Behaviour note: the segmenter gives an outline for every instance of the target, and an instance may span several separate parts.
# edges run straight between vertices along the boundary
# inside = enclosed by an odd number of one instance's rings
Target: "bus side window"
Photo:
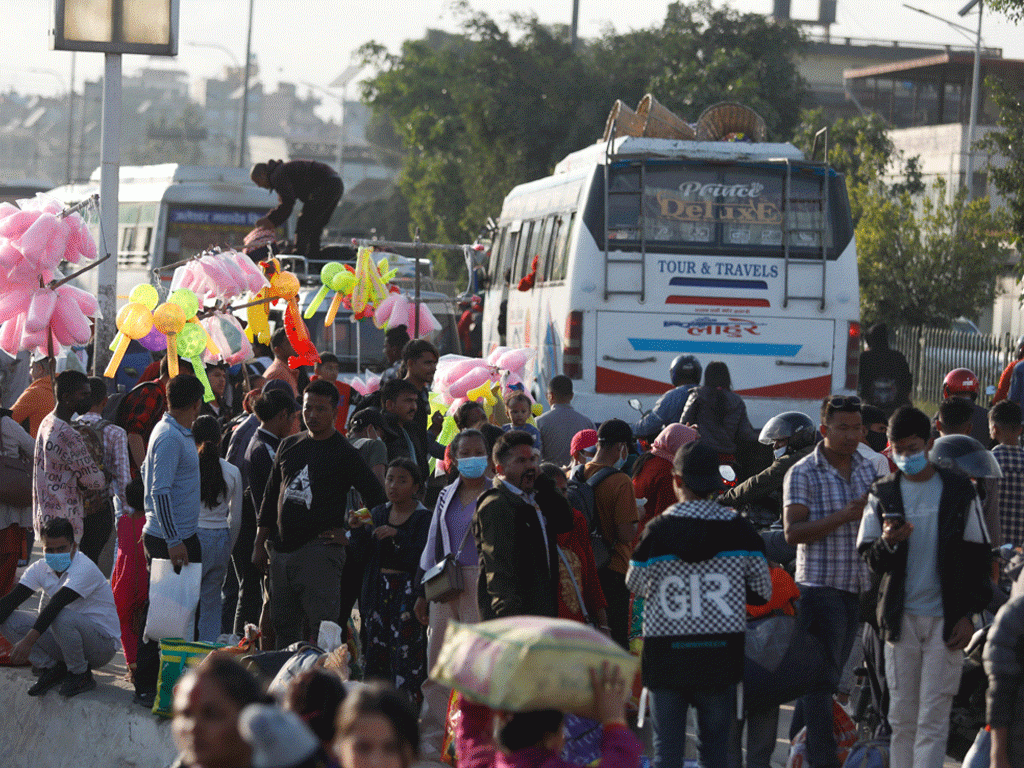
[[[488,270],[492,276],[500,275],[503,262],[507,261],[508,254],[509,232],[509,226],[502,227],[494,243],[491,252]]]
[[[533,236],[537,223],[533,221],[524,222],[520,235],[517,250],[515,256],[515,260],[511,266],[511,271],[510,282],[514,285],[526,274],[527,268],[526,266],[530,258],[531,247]]]
[[[563,216],[558,214],[553,214],[550,220],[551,222],[550,233],[547,239],[544,255],[542,259],[543,267],[543,280],[546,281],[552,280],[553,266],[556,259],[562,231],[563,231]]]
[[[533,250],[533,254],[538,256],[537,282],[542,282],[547,268],[549,247],[551,240],[554,217],[550,215],[543,220],[541,229],[537,239],[537,245]]]
[[[558,235],[558,239],[553,256],[549,279],[553,281],[565,280],[566,276],[569,246],[574,223],[577,213],[573,211],[562,215]]]

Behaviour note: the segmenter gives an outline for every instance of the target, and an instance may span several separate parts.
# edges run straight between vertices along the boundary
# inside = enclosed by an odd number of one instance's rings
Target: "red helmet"
[[[973,371],[965,368],[959,368],[951,371],[944,377],[942,392],[944,399],[955,396],[966,397],[973,400],[977,398],[979,391],[979,380]]]

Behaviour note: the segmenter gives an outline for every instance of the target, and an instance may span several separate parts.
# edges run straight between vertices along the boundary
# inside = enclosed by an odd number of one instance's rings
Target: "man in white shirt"
[[[65,518],[52,518],[43,524],[41,531],[45,558],[30,565],[12,591],[0,600],[0,632],[11,643],[10,660],[14,665],[29,661],[44,672],[28,690],[29,696],[40,696],[59,684],[61,696],[70,697],[97,687],[90,670],[105,666],[112,660],[119,647],[120,626],[110,585],[94,563],[77,549],[71,523]],[[16,609],[39,589],[46,595],[39,614]]]

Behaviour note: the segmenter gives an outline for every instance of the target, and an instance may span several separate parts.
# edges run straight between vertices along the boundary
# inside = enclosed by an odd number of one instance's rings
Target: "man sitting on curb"
[[[24,573],[20,581],[0,602],[0,632],[13,646],[10,652],[10,662],[17,666],[30,660],[34,666],[43,670],[37,682],[28,689],[29,696],[40,696],[59,684],[61,696],[70,697],[97,687],[91,671],[109,664],[118,650],[120,627],[111,587],[95,564],[78,550],[70,521],[63,518],[54,518],[45,522],[41,530],[45,558],[32,563]],[[40,588],[46,596],[44,607],[37,614],[16,609]]]

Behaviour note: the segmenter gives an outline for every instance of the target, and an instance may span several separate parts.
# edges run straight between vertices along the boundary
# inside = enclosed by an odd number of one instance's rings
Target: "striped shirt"
[[[819,520],[839,511],[848,504],[866,494],[877,477],[873,464],[856,452],[851,458],[851,477],[848,482],[828,461],[824,454],[823,443],[819,443],[815,450],[792,466],[784,480],[784,506],[803,505],[809,509],[808,521]],[[826,586],[854,593],[866,590],[869,585],[868,568],[856,549],[859,520],[845,523],[821,540],[811,543],[802,543],[797,546],[795,581],[799,584],[810,586]]]

